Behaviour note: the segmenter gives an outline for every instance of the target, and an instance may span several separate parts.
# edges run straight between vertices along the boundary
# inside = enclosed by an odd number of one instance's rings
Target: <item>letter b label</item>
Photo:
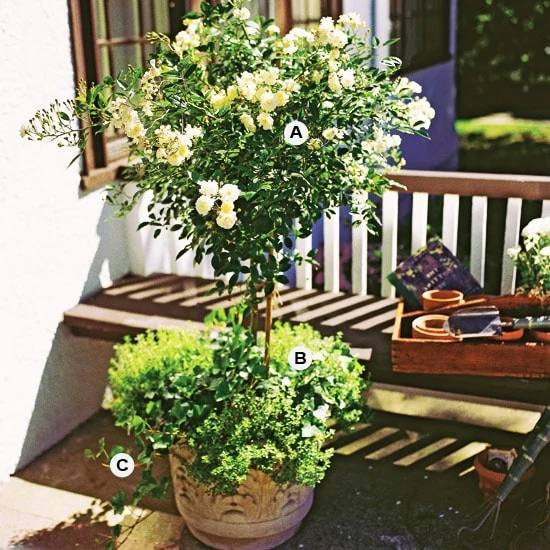
[[[288,356],[288,360],[292,368],[299,371],[307,369],[311,365],[312,361],[312,354],[310,349],[303,346],[299,346],[292,349]]]

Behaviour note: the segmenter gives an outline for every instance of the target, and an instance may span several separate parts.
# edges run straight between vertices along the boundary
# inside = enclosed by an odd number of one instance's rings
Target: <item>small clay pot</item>
[[[532,336],[533,334],[534,339],[541,343],[550,344],[550,330],[542,330],[538,329],[540,330],[531,330]]]
[[[460,340],[460,338],[456,338],[449,334],[443,327],[444,323],[448,319],[448,315],[434,314],[428,314],[415,318],[412,323],[412,334],[413,338],[435,340],[451,342]]]
[[[439,308],[439,307],[459,305],[464,302],[464,297],[462,292],[455,290],[430,290],[422,293],[422,302],[424,310],[429,310]]]
[[[503,327],[501,335],[495,335],[491,336],[491,339],[501,341],[514,341],[518,340],[522,338],[524,334],[524,329],[520,328],[509,328]],[[512,317],[501,317],[501,320],[507,322],[512,321]]]
[[[489,500],[495,495],[506,476],[506,472],[497,472],[490,469],[487,466],[488,449],[485,449],[474,458],[474,465],[479,477],[479,487],[485,499]],[[535,465],[532,465],[523,476],[507,498],[507,500],[519,500],[524,494],[527,488],[527,483],[535,473]]]

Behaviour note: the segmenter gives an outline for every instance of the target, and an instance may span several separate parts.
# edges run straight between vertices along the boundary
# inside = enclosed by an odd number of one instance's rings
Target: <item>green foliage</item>
[[[481,139],[489,140],[506,137],[511,141],[522,141],[526,140],[543,143],[550,144],[550,123],[544,121],[515,118],[503,114],[494,116],[472,119],[456,120],[455,127],[457,132],[461,138],[466,138],[470,136],[478,134]]]
[[[458,99],[458,114],[464,117],[504,110],[531,116],[548,116],[548,104],[547,99],[550,87],[550,72],[548,68],[548,20],[550,13],[550,0],[535,0],[520,2],[513,0],[487,0],[475,2],[460,2],[459,14],[458,49],[457,55]]]
[[[549,121],[516,118],[504,113],[497,113],[490,116],[456,121],[456,130],[459,135],[461,148],[460,155],[460,169],[466,171],[545,175],[550,174],[550,125]]]
[[[155,455],[168,453],[171,447],[183,441],[196,457],[187,464],[190,475],[217,493],[232,493],[252,467],[271,475],[276,481],[315,485],[323,476],[332,453],[331,449],[322,449],[323,442],[337,429],[351,429],[354,424],[368,419],[369,413],[363,393],[369,383],[362,377],[363,370],[339,335],[324,338],[310,326],[276,323],[272,334],[270,367],[263,363],[262,334],[257,337],[242,325],[239,311],[232,310],[228,313],[212,316],[204,333],[188,329],[163,329],[138,336],[136,340],[117,345],[109,375],[113,396],[112,408],[118,424],[135,435],[140,452],[139,461],[145,466],[142,481],[134,496],[134,503],[149,492],[164,493],[149,471]],[[288,361],[290,349],[305,344],[313,352],[313,364],[304,371],[293,370]],[[330,417],[334,424],[329,429],[327,422]]]

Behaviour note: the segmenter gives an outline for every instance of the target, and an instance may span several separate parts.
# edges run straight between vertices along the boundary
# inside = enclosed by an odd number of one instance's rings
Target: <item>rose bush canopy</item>
[[[374,54],[379,41],[371,37],[357,13],[322,19],[317,27],[307,30],[296,28],[284,36],[271,21],[259,18],[253,22],[243,0],[225,0],[215,6],[203,1],[200,12],[186,14],[182,30],[173,39],[153,32],[148,37],[157,47],[147,67],[128,70],[89,87],[81,83],[76,98],[39,111],[21,132],[32,139],[57,139],[60,144],[84,146],[89,133],[114,127],[127,136],[129,157],[132,162],[128,178],[137,183],[137,191],[130,196],[126,187],[130,181],[117,182],[108,197],[125,214],[144,193],[150,197],[148,226],[175,231],[181,237],[182,253],[193,250],[197,262],[210,253],[219,289],[231,288],[244,276],[252,293],[261,282],[269,295],[277,282],[284,283],[292,260],[304,260],[293,249],[294,238],[308,235],[322,214],[346,204],[373,229],[374,212],[367,193],[381,194],[391,183],[391,172],[402,166],[399,132],[425,134],[435,113],[425,98],[418,97],[420,86],[397,74],[401,60],[389,56],[374,65]],[[299,146],[286,142],[285,128],[296,138],[306,138]]]

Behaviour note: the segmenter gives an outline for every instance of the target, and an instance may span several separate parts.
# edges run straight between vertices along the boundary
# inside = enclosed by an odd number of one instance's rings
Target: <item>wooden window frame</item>
[[[116,42],[111,39],[106,41],[99,38],[96,23],[95,4],[93,0],[69,0],[69,12],[72,35],[74,69],[75,73],[75,84],[83,80],[89,83],[96,83],[102,81],[99,53],[99,46]],[[111,153],[112,147],[108,138],[105,134],[91,135],[86,145],[82,159],[81,188],[87,191],[96,189],[116,179],[120,172],[127,164],[126,156]],[[189,0],[185,3],[181,1],[170,8],[179,8],[170,13],[170,21],[173,26],[179,16],[190,10],[199,9],[200,0]],[[143,37],[129,37],[125,42],[132,43],[144,43]]]
[[[401,58],[403,62],[402,71],[410,73],[447,61],[452,58],[450,45],[451,29],[451,17],[450,12],[451,0],[436,0],[435,5],[442,6],[439,13],[435,10],[430,10],[430,4],[422,1],[414,10],[414,0],[390,0],[391,37],[398,37],[399,41],[391,46],[391,54]],[[445,45],[438,50],[428,47],[435,42],[429,38],[435,35],[429,30],[435,28],[430,18],[442,14],[441,20],[443,27],[439,26],[446,40]],[[420,45],[422,49],[418,50],[411,59],[407,59],[411,48],[405,22],[410,19],[416,19],[415,31],[421,35],[420,39],[416,38],[411,41],[414,46]]]

